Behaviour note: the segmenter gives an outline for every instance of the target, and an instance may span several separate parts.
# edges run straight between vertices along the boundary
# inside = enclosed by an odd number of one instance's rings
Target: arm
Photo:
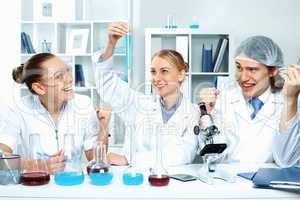
[[[300,129],[298,109],[300,104],[298,98],[300,90],[300,65],[290,65],[286,73],[285,84],[282,92],[283,96],[283,106],[279,126],[279,132],[276,136],[274,140],[273,151],[273,156],[275,161],[279,166],[284,167],[288,167],[293,165],[299,160],[300,156]]]
[[[132,117],[136,111],[136,105],[137,99],[140,94],[130,88],[127,82],[121,80],[117,75],[118,71],[114,71],[113,67],[111,66],[113,50],[118,40],[128,32],[128,24],[121,22],[111,23],[109,29],[109,41],[104,53],[96,52],[93,57],[94,62],[96,67],[96,72],[95,77],[97,89],[99,95],[102,100],[110,105],[116,114],[120,116],[122,120],[132,122]]]
[[[0,150],[1,150],[7,153],[19,153],[18,150],[17,146],[20,141],[21,125],[21,117],[12,108],[7,105],[1,105],[0,120],[0,130],[1,128],[0,135]]]

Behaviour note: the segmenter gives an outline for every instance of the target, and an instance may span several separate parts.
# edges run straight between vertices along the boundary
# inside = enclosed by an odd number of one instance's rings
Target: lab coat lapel
[[[232,92],[232,97],[230,101],[230,107],[234,107],[233,108],[235,115],[239,116],[243,119],[248,121],[250,118],[249,111],[247,105],[245,101],[245,99],[242,94],[242,93],[237,90],[234,90],[233,94]]]
[[[187,99],[184,98],[184,96],[181,102],[181,103],[175,112],[172,116],[167,123],[167,124],[172,125],[176,125],[177,129],[179,134],[183,134],[185,131],[183,130],[187,128],[187,124],[189,116],[192,112],[190,111],[190,107],[188,106]]]
[[[279,115],[281,114],[281,111],[283,103],[281,97],[281,93],[277,92],[279,93],[271,93],[269,97],[262,108],[257,114],[256,118],[253,120],[262,121],[264,122],[266,126],[271,126],[269,127],[274,128],[274,126],[276,123],[278,123],[273,120],[276,119],[280,119]]]

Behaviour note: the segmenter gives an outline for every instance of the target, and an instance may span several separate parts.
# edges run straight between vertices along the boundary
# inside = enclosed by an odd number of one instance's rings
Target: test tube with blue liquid
[[[63,171],[59,172],[56,173],[54,178],[55,182],[57,185],[68,186],[79,185],[83,183],[84,179],[84,174],[81,168],[80,164],[80,160],[78,154],[79,153],[75,151],[74,146],[75,146],[74,139],[74,135],[72,134],[65,134],[64,137],[64,148],[63,148],[66,160],[65,161],[65,167]]]
[[[113,178],[113,175],[112,170],[110,166],[107,162],[107,152],[106,145],[101,142],[96,142],[94,146],[95,158],[95,164],[91,166],[90,165],[89,173],[90,179],[92,184],[101,186],[102,185],[107,185],[111,183]]]
[[[123,176],[123,183],[126,185],[140,185],[143,183],[144,179],[144,177],[142,173],[138,168],[136,162],[136,137],[134,137],[134,131],[135,131],[133,126],[130,125],[129,124],[128,129],[130,132],[130,166],[124,171]]]

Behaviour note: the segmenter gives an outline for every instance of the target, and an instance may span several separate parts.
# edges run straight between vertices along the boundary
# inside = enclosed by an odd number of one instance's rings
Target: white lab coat
[[[254,162],[258,163],[274,161],[281,166],[289,166],[294,164],[299,158],[300,151],[299,144],[299,121],[297,123],[298,115],[293,118],[289,123],[289,128],[286,134],[279,132],[279,124],[283,100],[281,92],[270,93],[266,99],[263,106],[252,121],[250,116],[253,111],[242,94],[241,88],[238,86],[233,88],[222,90],[221,93],[217,99],[216,106],[212,113],[215,122],[220,128],[222,133],[228,139],[229,147],[227,151],[227,161]],[[283,147],[288,143],[293,143],[291,149]],[[294,152],[298,148],[298,157]]]
[[[117,113],[127,125],[134,125],[134,135],[136,142],[137,153],[136,156],[138,165],[142,167],[152,167],[155,156],[155,135],[156,131],[155,127],[160,127],[159,131],[162,137],[163,161],[164,165],[176,165],[189,163],[193,161],[198,147],[197,137],[193,134],[193,128],[197,123],[199,116],[198,108],[183,97],[181,104],[167,123],[163,123],[161,107],[159,100],[155,102],[152,96],[148,96],[129,88],[128,83],[123,81],[114,73],[109,60],[105,62],[96,64],[96,77],[97,87],[100,97],[101,98],[112,106],[113,112]],[[127,133],[125,137],[125,141],[123,151],[129,162],[130,143],[129,134]],[[97,55],[94,61],[97,61]]]
[[[92,149],[93,145],[97,138],[99,127],[98,121],[90,99],[89,97],[82,95],[75,94],[74,98],[66,103],[60,114],[57,127],[54,123],[49,113],[41,103],[37,95],[30,95],[21,98],[21,101],[15,102],[14,106],[2,105],[0,117],[1,124],[0,137],[0,142],[5,144],[12,148],[15,153],[20,153],[20,149],[24,155],[30,150],[29,141],[29,134],[36,133],[40,135],[40,141],[42,149],[47,155],[52,155],[63,148],[64,133],[74,134],[75,145],[74,149],[80,157],[82,150],[87,150]]]

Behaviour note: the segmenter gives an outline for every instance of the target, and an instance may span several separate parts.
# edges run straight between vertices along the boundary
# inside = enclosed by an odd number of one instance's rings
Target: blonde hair
[[[174,50],[168,49],[163,49],[157,52],[153,55],[151,61],[152,59],[152,62],[155,57],[159,57],[166,60],[168,62],[172,65],[177,68],[178,72],[179,71],[185,70],[183,71],[188,72],[189,66],[184,60],[181,54]]]

